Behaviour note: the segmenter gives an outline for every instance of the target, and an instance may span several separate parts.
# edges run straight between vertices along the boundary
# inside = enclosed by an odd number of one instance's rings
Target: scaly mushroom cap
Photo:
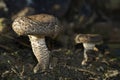
[[[88,43],[101,44],[102,42],[102,37],[98,34],[78,34],[75,39],[75,42],[78,43]]]
[[[51,15],[45,14],[38,14],[40,15],[36,15],[28,16],[20,17],[16,18],[12,25],[13,30],[18,34],[21,35],[37,35],[46,36],[50,36],[56,34],[58,34],[61,30],[62,28],[57,18]]]

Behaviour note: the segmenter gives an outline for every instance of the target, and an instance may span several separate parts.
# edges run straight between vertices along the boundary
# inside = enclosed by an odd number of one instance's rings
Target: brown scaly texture
[[[41,69],[42,70],[48,69],[47,68],[49,64],[49,54],[50,52],[47,47],[45,43],[45,36],[52,36],[57,34],[60,33],[60,32],[62,28],[59,23],[58,19],[53,16],[45,14],[39,14],[41,15],[36,15],[24,17],[19,17],[14,20],[16,21],[14,21],[12,26],[14,31],[18,34],[21,35],[28,35],[30,39],[32,47],[32,49],[38,61],[38,64],[35,66],[34,71],[35,73]]]
[[[44,36],[42,35],[50,36],[56,33],[56,34],[60,32],[62,28],[61,29],[60,24],[58,20],[53,16],[45,14],[41,14],[39,15],[35,15],[24,17],[19,17],[14,20],[16,21],[14,21],[12,26],[15,32],[20,35],[34,35],[32,34],[36,35],[40,35]]]
[[[29,35],[29,38],[31,42],[33,53],[34,51],[34,54],[38,61],[38,63],[34,69],[35,74],[38,70],[43,70],[43,71],[47,69],[49,64],[50,51],[48,49],[45,43],[45,38],[44,37],[36,36]]]

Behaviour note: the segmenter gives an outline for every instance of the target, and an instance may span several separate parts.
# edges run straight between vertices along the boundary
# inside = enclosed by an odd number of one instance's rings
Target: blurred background
[[[1,80],[9,80],[8,77],[12,80],[23,80],[23,76],[25,76],[27,80],[29,75],[24,75],[24,74],[20,75],[20,71],[22,71],[23,67],[24,66],[28,65],[31,71],[32,67],[37,63],[33,60],[35,60],[34,54],[33,56],[31,46],[27,36],[18,36],[12,29],[12,23],[16,17],[21,16],[27,16],[31,15],[44,13],[53,15],[57,17],[60,21],[64,28],[64,30],[61,34],[54,38],[46,37],[46,41],[49,49],[50,50],[56,49],[57,51],[61,51],[56,54],[52,54],[52,56],[54,56],[56,62],[60,57],[60,62],[62,56],[64,61],[65,59],[65,63],[69,63],[69,59],[68,58],[72,59],[72,56],[77,59],[78,57],[78,61],[74,59],[72,64],[70,65],[79,66],[74,63],[80,64],[78,56],[80,52],[79,51],[79,50],[83,50],[82,44],[75,44],[74,40],[75,36],[76,35],[80,33],[89,34],[98,34],[102,35],[104,43],[98,47],[100,51],[101,49],[101,53],[105,54],[109,54],[111,55],[110,60],[115,60],[114,65],[116,65],[115,69],[120,70],[120,66],[119,62],[120,58],[120,0],[0,0],[0,70]],[[68,74],[60,75],[64,73],[52,71],[54,72],[48,75],[50,80],[76,80],[80,78],[81,76],[75,75],[72,76]],[[100,79],[98,78],[96,79],[88,79],[88,75],[87,78],[84,74],[81,75],[85,76],[79,79],[81,80],[101,80],[104,78]],[[108,77],[102,75],[101,77],[103,77],[107,80],[116,80],[119,78],[115,78],[109,79],[109,75]],[[42,74],[42,79],[47,80],[49,79],[44,79],[44,76]],[[36,77],[35,76],[29,79],[30,80],[31,80]],[[65,79],[65,75],[70,77],[66,78]],[[55,78],[52,77],[55,74],[59,74],[53,77]],[[57,66],[56,70],[60,69]],[[30,74],[29,70],[27,74]],[[74,74],[74,71],[70,73]],[[26,60],[25,58],[30,58]],[[16,65],[17,69],[16,68],[14,65]],[[53,59],[53,63],[55,63],[54,61]],[[59,64],[59,66],[61,65],[63,64]],[[11,68],[13,68],[12,72]],[[116,77],[120,77],[120,75]],[[40,79],[36,79],[34,80],[38,80]],[[18,70],[18,72],[16,71],[15,70]]]

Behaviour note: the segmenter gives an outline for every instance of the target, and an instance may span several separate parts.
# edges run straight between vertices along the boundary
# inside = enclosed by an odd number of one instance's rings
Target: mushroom
[[[88,62],[88,57],[86,53],[88,50],[94,50],[96,44],[97,45],[98,45],[102,43],[103,41],[102,42],[102,37],[98,34],[78,34],[75,38],[75,42],[78,43],[83,43],[84,51],[84,59],[81,64],[84,65],[86,65],[87,60]]]
[[[31,43],[33,52],[38,61],[38,63],[34,68],[34,73],[38,72],[40,70],[45,71],[49,66],[49,62],[50,52],[47,47],[45,41],[45,36],[53,36],[61,32],[62,30],[62,28],[57,18],[51,15],[45,14],[38,14],[40,15],[35,15],[29,16],[19,17],[15,19],[12,25],[13,30],[19,35],[28,35],[29,38]]]

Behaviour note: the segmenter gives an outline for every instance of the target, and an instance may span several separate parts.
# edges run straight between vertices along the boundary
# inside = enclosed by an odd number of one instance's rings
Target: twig
[[[95,72],[84,69],[79,68],[71,66],[66,65],[63,67],[67,67],[69,69],[77,70],[77,71],[89,73],[93,75],[97,75]]]
[[[23,80],[25,77],[23,74],[24,74],[24,65],[21,72],[18,67],[18,66],[15,65],[10,62],[8,62],[11,67],[11,69],[19,78]]]
[[[14,38],[12,36],[4,35],[6,38],[12,39],[21,44],[25,46],[30,48],[31,47],[27,44]]]
[[[0,47],[8,51],[14,51],[12,49],[8,47],[1,44],[0,43]]]
[[[3,36],[7,38],[11,39],[19,43],[19,44],[23,44],[22,45],[30,48],[31,47],[27,44],[14,38],[14,37],[2,34],[0,35]]]

